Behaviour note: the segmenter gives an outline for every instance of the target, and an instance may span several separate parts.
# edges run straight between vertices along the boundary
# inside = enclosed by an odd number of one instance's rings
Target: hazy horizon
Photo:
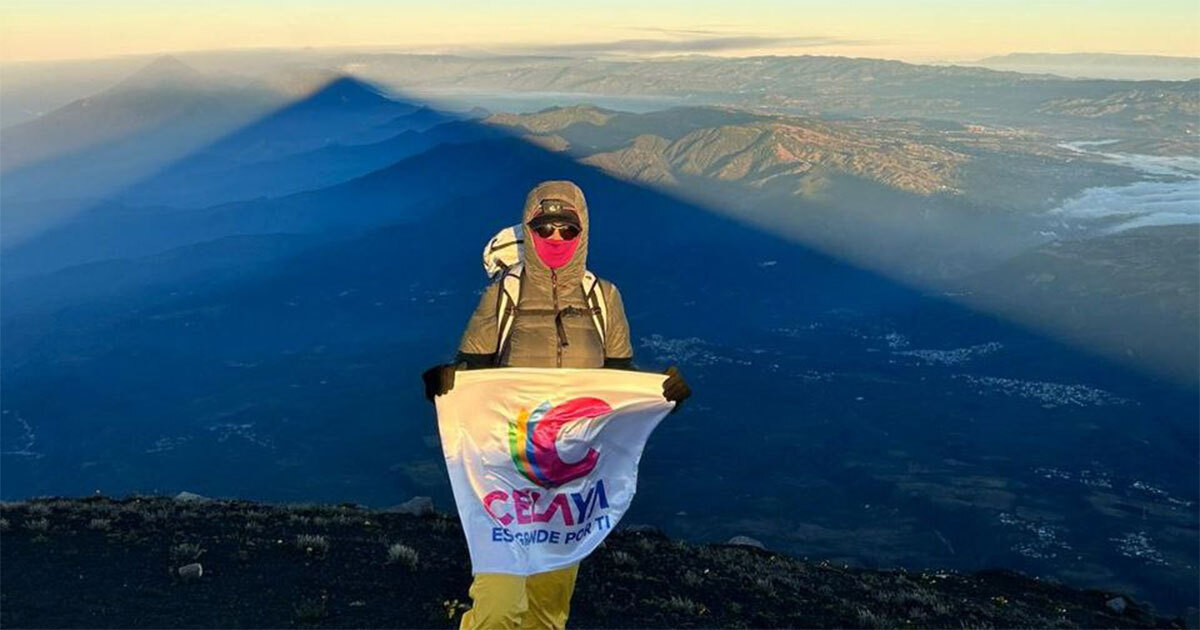
[[[913,63],[961,63],[1019,52],[1048,54],[1089,53],[1200,57],[1200,10],[1194,3],[1163,0],[1148,3],[1094,2],[1086,10],[1065,6],[1044,6],[1022,1],[980,7],[933,0],[895,4],[873,0],[850,7],[830,2],[785,3],[767,0],[739,4],[736,9],[719,2],[657,3],[652,7],[629,2],[621,14],[610,3],[601,8],[581,3],[529,2],[518,8],[500,8],[477,2],[444,3],[434,7],[407,2],[392,3],[358,0],[330,6],[315,2],[281,4],[267,1],[235,3],[226,0],[187,7],[123,0],[101,6],[72,0],[7,2],[0,25],[0,62],[88,60],[122,56],[265,49],[318,49],[375,48],[418,53],[535,54],[647,57],[694,53],[725,57],[809,54],[892,59]]]
[[[644,55],[582,54],[543,52],[522,52],[518,50],[489,50],[466,47],[432,47],[421,49],[408,48],[403,46],[364,44],[314,47],[304,46],[255,46],[220,48],[166,50],[124,53],[87,57],[32,59],[0,59],[0,66],[114,61],[125,60],[152,60],[159,57],[184,57],[196,55],[275,53],[362,53],[412,55],[438,55],[468,57],[534,57],[640,61],[696,58],[737,59],[761,57],[778,58],[827,57],[897,61],[914,65],[968,65],[1011,57],[1104,57],[1113,59],[1191,61],[1200,64],[1200,47],[1193,55],[1169,55],[1153,53],[1091,51],[1054,51],[1016,50],[977,57],[957,59],[945,58],[931,58],[917,61],[907,59],[860,54],[841,54],[808,52],[786,53],[728,53],[694,52]]]

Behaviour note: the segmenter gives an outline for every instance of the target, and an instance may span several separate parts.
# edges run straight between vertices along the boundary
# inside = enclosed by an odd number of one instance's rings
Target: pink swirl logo
[[[574,462],[566,462],[560,457],[557,446],[559,435],[567,423],[604,416],[614,411],[605,401],[590,397],[582,397],[570,400],[553,407],[546,400],[532,410],[522,409],[514,422],[509,422],[508,435],[510,452],[516,469],[525,477],[541,487],[550,488],[559,486],[589,474],[595,468],[599,453],[590,447],[582,458]]]

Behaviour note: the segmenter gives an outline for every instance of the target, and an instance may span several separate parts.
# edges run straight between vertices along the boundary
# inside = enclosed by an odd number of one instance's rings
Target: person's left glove
[[[425,387],[425,396],[432,403],[435,396],[444,394],[448,392],[453,388],[455,373],[458,368],[457,364],[442,364],[433,367],[423,372],[422,377]]]
[[[691,391],[684,378],[679,372],[677,367],[671,366],[665,372],[668,376],[663,385],[663,395],[667,400],[676,402],[676,404],[670,413],[674,413],[680,406],[683,400],[687,398],[691,395]]]

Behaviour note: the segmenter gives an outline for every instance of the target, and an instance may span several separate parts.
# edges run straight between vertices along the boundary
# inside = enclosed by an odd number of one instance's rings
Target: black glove
[[[667,400],[677,402],[671,413],[678,410],[683,400],[687,398],[691,395],[691,391],[683,377],[679,372],[677,367],[671,366],[664,372],[668,377],[663,384],[663,395]]]
[[[448,392],[453,388],[455,372],[459,367],[454,364],[442,364],[433,367],[423,372],[422,377],[425,387],[425,397],[432,403],[435,396],[444,394]]]

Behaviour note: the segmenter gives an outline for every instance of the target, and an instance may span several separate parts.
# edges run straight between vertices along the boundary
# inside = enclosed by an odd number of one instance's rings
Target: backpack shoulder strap
[[[521,288],[521,281],[523,274],[523,263],[516,263],[504,269],[502,276],[499,280],[500,284],[496,314],[497,320],[497,333],[496,360],[498,364],[503,353],[511,331],[516,307],[519,303]]]
[[[582,288],[592,315],[593,322],[600,336],[602,345],[606,346],[607,307],[599,279],[593,272],[585,269],[582,279]]]

